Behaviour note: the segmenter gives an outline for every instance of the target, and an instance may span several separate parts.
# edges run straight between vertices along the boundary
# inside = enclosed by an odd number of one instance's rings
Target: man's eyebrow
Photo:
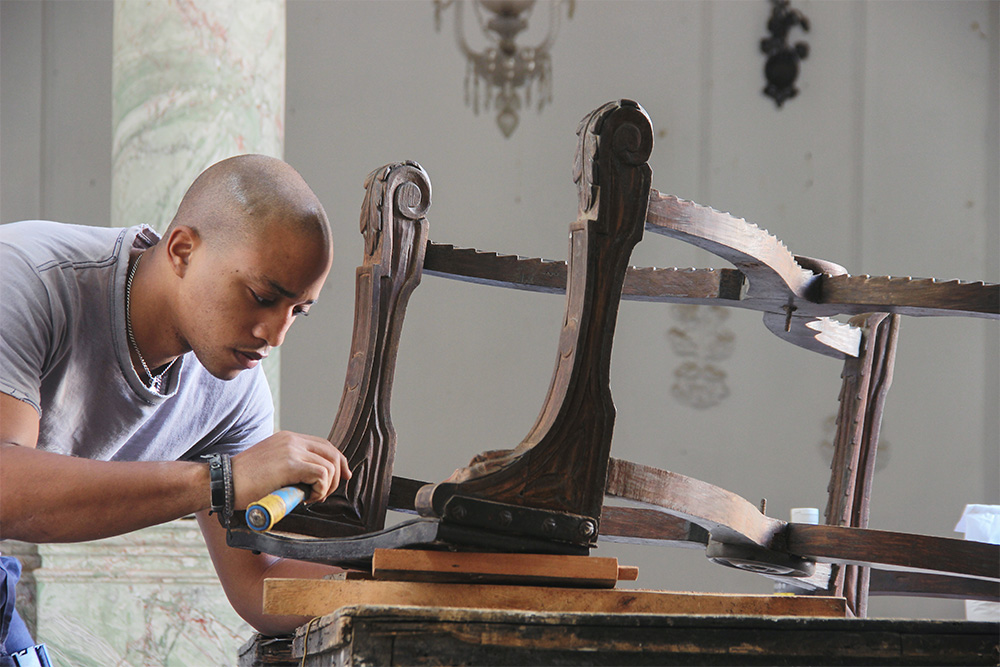
[[[263,280],[275,291],[286,298],[294,300],[298,298],[298,295],[285,288],[279,283],[273,279],[265,278]],[[315,303],[315,299],[309,299],[301,303],[304,305],[310,305]]]

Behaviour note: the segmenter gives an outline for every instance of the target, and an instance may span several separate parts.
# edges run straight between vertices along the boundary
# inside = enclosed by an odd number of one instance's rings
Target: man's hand
[[[342,480],[350,479],[352,474],[345,456],[327,440],[319,437],[284,431],[280,431],[232,458],[236,509],[244,509],[250,504],[281,487],[297,484],[309,484],[312,488],[312,493],[306,502],[321,502],[337,489]]]

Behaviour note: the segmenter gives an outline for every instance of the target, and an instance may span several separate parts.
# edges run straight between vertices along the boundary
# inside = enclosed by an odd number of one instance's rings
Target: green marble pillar
[[[252,635],[252,629],[237,616],[224,596],[196,522],[190,518],[104,540],[72,544],[45,544],[37,546],[42,565],[33,571],[37,594],[36,640],[46,643],[54,667],[92,667],[156,665],[167,667],[193,667],[236,664],[237,649]]]
[[[282,157],[285,77],[285,0],[115,0],[113,27],[113,123],[112,226],[147,224],[163,232],[187,187],[202,170],[221,159],[241,153],[260,153]],[[56,667],[103,667],[107,665],[167,665],[181,667],[236,664],[238,647],[251,635],[251,628],[239,618],[224,595],[195,521],[187,519],[117,537],[90,543],[39,545],[32,567],[25,581],[35,589],[19,595],[19,603],[36,627],[35,639],[47,644]],[[265,364],[277,411],[279,386],[277,354],[272,353]],[[35,611],[22,604],[36,601]]]
[[[146,223],[160,231],[166,228],[187,187],[202,170],[222,159],[245,152],[283,157],[286,40],[284,0],[114,0],[113,66],[112,227]],[[280,392],[279,351],[275,350],[264,363],[278,415]]]

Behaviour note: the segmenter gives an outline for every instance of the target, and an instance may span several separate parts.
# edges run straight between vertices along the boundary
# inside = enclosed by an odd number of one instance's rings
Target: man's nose
[[[294,318],[293,317],[292,308],[286,309],[278,309],[271,313],[268,313],[262,320],[257,323],[252,332],[256,337],[266,341],[270,347],[277,347],[281,345],[288,330]]]

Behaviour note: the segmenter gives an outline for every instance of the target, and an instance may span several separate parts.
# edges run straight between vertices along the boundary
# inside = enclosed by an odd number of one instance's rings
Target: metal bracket
[[[784,552],[775,551],[758,545],[725,543],[710,539],[706,551],[706,556],[715,563],[743,570],[765,575],[797,577],[810,577],[815,571],[815,562]]]
[[[503,503],[467,496],[456,495],[449,498],[444,505],[443,522],[479,528],[500,534],[524,536],[585,546],[596,545],[598,530],[597,521],[590,517],[564,512],[552,511]]]

